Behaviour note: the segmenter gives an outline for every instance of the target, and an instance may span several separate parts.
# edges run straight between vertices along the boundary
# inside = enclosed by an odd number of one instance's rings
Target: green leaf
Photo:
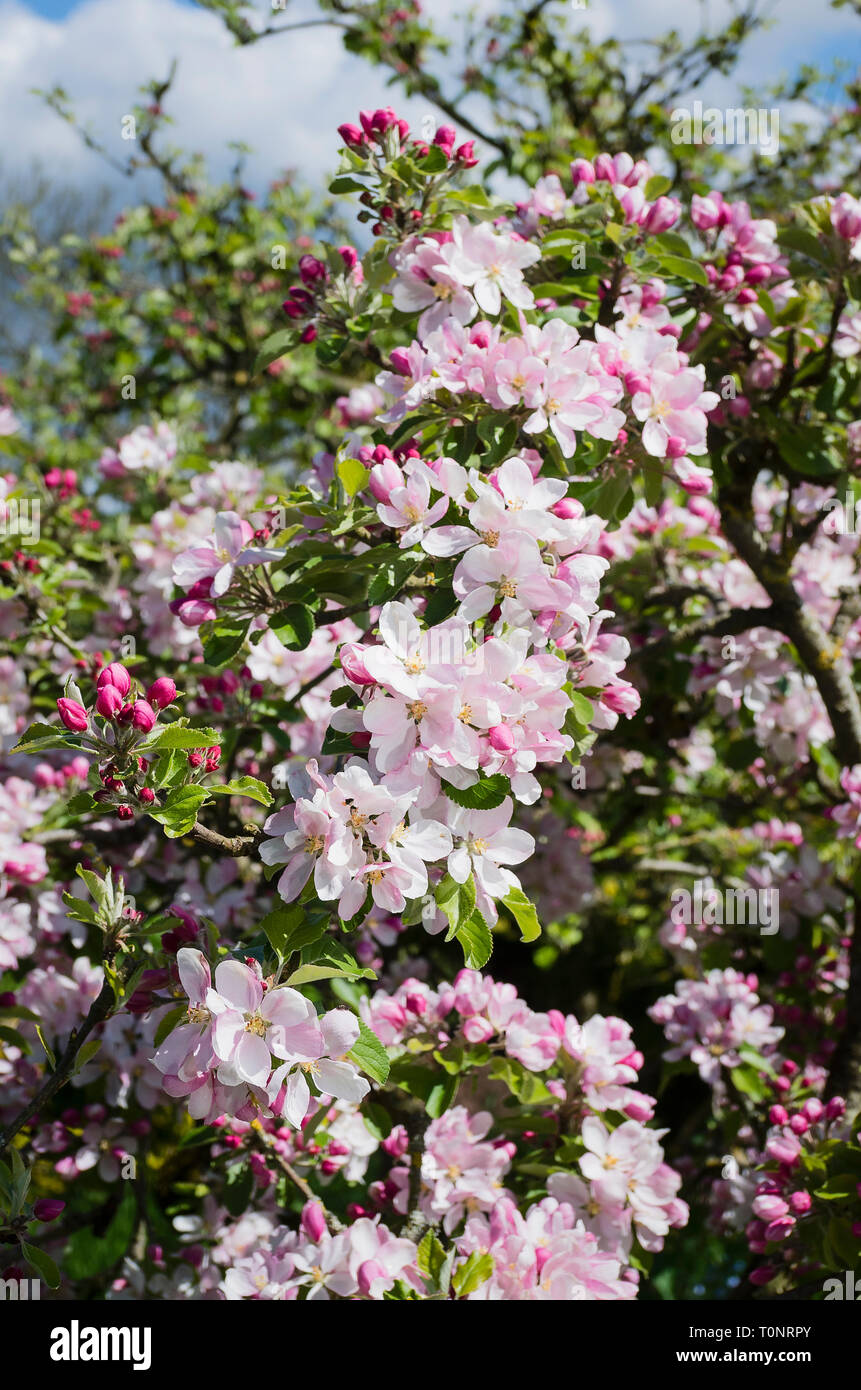
[[[336,472],[348,498],[352,498],[366,487],[370,477],[370,471],[358,460],[354,458],[347,458],[339,461],[336,466]]]
[[[341,942],[327,936],[324,940],[302,950],[303,962],[286,982],[293,987],[319,979],[328,979],[341,977],[376,980],[376,972],[360,965]]]
[[[438,1290],[441,1286],[441,1277],[447,1258],[445,1249],[433,1230],[428,1230],[417,1247],[416,1265],[419,1271]],[[447,1293],[447,1289],[441,1291]]]
[[[60,1272],[54,1261],[44,1252],[22,1240],[20,1249],[24,1257],[40,1278],[49,1288],[55,1289],[59,1287],[60,1281]]]
[[[346,1057],[380,1085],[384,1085],[388,1079],[390,1068],[390,1061],[385,1048],[374,1032],[359,1019],[359,1037]]]
[[[250,1201],[254,1185],[254,1177],[249,1163],[244,1162],[228,1169],[224,1190],[224,1202],[231,1215],[235,1217],[241,1216],[248,1206]]]
[[[165,726],[157,731],[154,737],[137,751],[146,754],[154,751],[171,750],[188,750],[201,749],[220,744],[220,734],[212,728],[196,728],[177,723]]]
[[[645,197],[649,202],[653,202],[668,192],[672,186],[672,179],[663,175],[655,174],[648,181],[644,191]]]
[[[149,815],[155,820],[162,824],[168,838],[177,838],[189,832],[195,823],[199,809],[209,798],[209,789],[196,785],[174,788],[169,794],[164,806],[156,810],[149,810]]]
[[[288,327],[268,336],[260,346],[254,365],[252,375],[255,376],[272,363],[296,346],[299,340],[300,334],[296,328]]]
[[[46,1041],[44,1037],[41,1025],[37,1023],[35,1027],[37,1035],[45,1053],[50,1070],[56,1071],[56,1058],[54,1053]]]
[[[70,800],[65,806],[65,810],[68,815],[75,817],[88,813],[95,809],[98,805],[95,799],[89,791],[81,791]]]
[[[98,1237],[90,1227],[77,1231],[71,1236],[66,1249],[63,1262],[66,1274],[73,1280],[93,1278],[114,1267],[126,1252],[132,1237],[137,1216],[137,1204],[133,1184],[126,1182],[119,1206],[102,1237]]]
[[[220,668],[228,664],[244,645],[248,629],[248,621],[235,621],[219,620],[213,626],[204,644],[204,661],[207,666]]]
[[[281,643],[290,650],[304,650],[309,644],[314,634],[314,616],[312,610],[303,604],[290,604],[272,616],[270,620],[270,628]]]
[[[463,884],[458,883],[447,873],[435,890],[435,900],[446,916],[451,927],[447,939],[450,939],[462,921],[466,921],[475,909],[476,897],[474,881],[471,877]]]
[[[80,748],[80,743],[69,738],[63,725],[54,726],[44,723],[34,723],[22,736],[18,743],[11,751],[32,753],[52,748]]]
[[[476,1250],[471,1252],[467,1259],[455,1269],[452,1278],[452,1286],[457,1297],[464,1298],[489,1279],[493,1273],[494,1267],[493,1257],[488,1251],[480,1252]]]
[[[209,786],[208,791],[213,795],[236,795],[248,798],[267,806],[272,803],[273,797],[268,787],[259,779],[249,776],[243,776],[224,784]]]
[[[514,918],[521,932],[521,940],[527,942],[537,939],[541,934],[541,928],[534,903],[518,888],[511,888],[501,903]]]
[[[510,783],[508,778],[499,773],[481,779],[468,788],[458,788],[445,781],[442,782],[442,788],[446,796],[456,804],[466,809],[486,810],[498,807],[510,793]]]
[[[76,1055],[74,1067],[72,1075],[77,1075],[93,1059],[100,1049],[101,1045],[101,1039],[91,1039],[84,1044]]]
[[[493,939],[491,930],[481,913],[476,908],[468,919],[461,922],[455,930],[455,934],[463,949],[465,964],[468,969],[481,970],[490,958],[493,950]]]
[[[708,277],[703,267],[699,262],[679,256],[659,254],[657,258],[660,262],[662,269],[675,277],[695,283],[705,287],[709,284]]]
[[[325,934],[328,919],[326,915],[310,915],[304,905],[297,905],[276,909],[265,917],[259,925],[276,954],[282,959],[312,944]]]
[[[405,582],[425,557],[412,555],[409,551],[394,557],[381,565],[371,579],[368,590],[368,603],[372,606],[381,604],[393,598],[399,593]]]
[[[154,1047],[158,1047],[187,1014],[187,1007],[182,1004],[170,1010],[160,1021],[154,1036]]]

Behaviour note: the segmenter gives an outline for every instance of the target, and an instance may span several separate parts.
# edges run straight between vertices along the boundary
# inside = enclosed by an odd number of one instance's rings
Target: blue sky
[[[405,101],[385,85],[385,75],[344,52],[337,33],[327,27],[237,50],[219,19],[187,0],[0,0],[0,127],[7,137],[0,148],[0,166],[14,173],[38,166],[51,176],[81,188],[118,180],[32,93],[32,88],[63,84],[83,122],[122,159],[129,151],[119,143],[121,123],[145,81],[165,74],[172,58],[179,58],[178,80],[169,104],[178,145],[205,154],[216,176],[231,162],[230,140],[242,140],[254,148],[247,181],[257,187],[288,166],[317,182],[336,161],[337,123],[355,119],[358,108],[395,102],[408,119],[420,125],[429,108],[421,98]],[[740,76],[756,89],[807,60],[827,67],[836,56],[861,64],[861,21],[849,7],[834,11],[822,0],[768,0],[776,27],[752,40]],[[676,0],[588,0],[587,10],[575,14],[577,22],[588,21],[596,37],[655,36],[673,27],[696,32],[701,6]],[[719,106],[734,103],[737,90],[718,75],[692,95]],[[425,0],[425,8],[442,24],[466,8],[468,0]],[[290,20],[317,13],[313,0],[289,0]],[[714,25],[729,12],[729,0],[708,0],[704,8]],[[272,17],[269,0],[255,0],[261,19]],[[476,0],[480,9],[494,9],[499,0]]]

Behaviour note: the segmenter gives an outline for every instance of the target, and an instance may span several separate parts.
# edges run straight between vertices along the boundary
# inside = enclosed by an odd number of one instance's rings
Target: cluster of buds
[[[58,468],[52,468],[45,474],[44,482],[47,489],[57,493],[58,499],[62,501],[73,495],[77,490],[77,473],[71,469],[62,470]]]
[[[368,161],[371,170],[378,176],[380,187],[374,191],[367,189],[358,197],[365,210],[359,214],[359,221],[371,221],[374,235],[391,232],[395,240],[401,241],[405,235],[416,231],[424,216],[418,207],[403,204],[403,182],[395,183],[388,178],[385,165],[405,152],[415,160],[419,171],[432,152],[436,152],[436,158],[426,171],[439,180],[477,164],[473,140],[458,144],[455,129],[442,125],[427,139],[410,139],[410,126],[390,108],[379,108],[373,111],[360,111],[358,125],[347,123],[337,128],[350,154]],[[446,163],[440,167],[439,151],[444,155]],[[408,192],[407,203],[414,201]]]
[[[190,750],[187,756],[188,765],[196,771],[202,770],[202,775],[213,773],[218,769],[220,761],[220,748],[216,745],[205,748]]]
[[[4,559],[0,564],[0,571],[11,574],[16,568],[34,574],[40,570],[40,564],[36,557],[28,555],[23,551],[19,550],[13,553],[12,559]]]
[[[71,732],[82,735],[85,748],[97,754],[102,762],[99,772],[102,787],[95,795],[96,800],[114,806],[119,820],[132,820],[135,814],[130,798],[144,806],[151,805],[155,799],[154,791],[142,785],[149,765],[135,750],[154,729],[160,712],[172,704],[178,692],[174,681],[167,677],[159,677],[147,689],[145,698],[139,694],[137,682],[121,663],[111,662],[100,670],[96,682],[95,698],[91,709],[84,706],[78,686],[70,685],[68,695],[57,699],[57,705],[61,723]]]
[[[292,320],[309,320],[301,334],[300,340],[306,343],[313,342],[317,335],[317,328],[313,321],[322,311],[320,297],[330,282],[330,272],[325,262],[310,254],[305,254],[299,259],[298,272],[301,283],[290,287],[287,298],[282,303],[283,312]],[[361,283],[361,267],[358,261],[358,254],[352,246],[346,245],[337,249],[347,274],[351,275],[354,284]]]
[[[797,1235],[799,1222],[817,1216],[817,1204],[805,1185],[805,1175],[800,1161],[806,1144],[813,1148],[829,1138],[829,1125],[843,1120],[846,1108],[844,1098],[837,1096],[823,1102],[815,1097],[809,1098],[791,1112],[782,1104],[773,1104],[768,1111],[771,1128],[764,1148],[769,1168],[760,1174],[752,1207],[753,1216],[745,1231],[752,1254],[763,1254],[777,1246],[782,1256],[788,1258],[794,1254],[785,1243]],[[781,1260],[761,1266],[752,1272],[750,1279],[753,1286],[763,1286],[771,1282],[779,1271]],[[861,1237],[861,1221],[852,1225],[852,1236]],[[814,1179],[815,1184],[822,1183],[821,1175]],[[861,1198],[861,1183],[857,1192]]]

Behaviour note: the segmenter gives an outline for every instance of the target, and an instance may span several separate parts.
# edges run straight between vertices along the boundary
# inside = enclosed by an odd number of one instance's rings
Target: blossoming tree
[[[31,454],[28,421],[4,406],[0,434],[21,468],[4,479],[2,584],[3,780],[0,790],[0,1218],[10,1269],[111,1298],[619,1300],[685,1294],[673,1254],[704,1238],[723,1246],[719,1277],[743,1279],[748,1296],[797,1288],[856,1265],[860,1250],[861,962],[853,930],[861,808],[857,530],[844,522],[861,447],[857,394],[861,328],[861,204],[845,190],[799,203],[777,221],[706,185],[683,200],[643,157],[605,151],[538,178],[516,204],[482,180],[474,142],[446,124],[418,136],[390,107],[345,124],[333,197],[357,194],[364,252],[335,236],[297,254],[254,368],[348,376],[338,397],[321,386],[331,443],[300,474],[200,451],[201,426],[151,416],[92,459],[89,479]],[[725,888],[779,905],[778,920],[727,914]],[[708,910],[677,913],[671,890],[694,882]]]

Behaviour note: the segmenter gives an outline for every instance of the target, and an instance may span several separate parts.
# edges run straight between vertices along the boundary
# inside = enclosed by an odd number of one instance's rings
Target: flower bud
[[[319,1201],[308,1201],[303,1208],[301,1218],[302,1228],[308,1239],[315,1243],[319,1242],[327,1232],[327,1226],[323,1206]]]
[[[82,732],[88,728],[88,718],[87,713],[83,706],[76,701],[65,698],[58,698],[57,703],[60,718],[65,727],[71,731]]]
[[[165,677],[159,677],[151,684],[147,692],[147,701],[156,709],[164,708],[173,702],[177,693],[177,687],[172,679]]]
[[[155,725],[157,718],[156,712],[147,701],[139,699],[133,703],[131,720],[132,726],[144,733],[150,732]]]
[[[155,799],[155,793],[151,788],[145,787],[139,791],[138,796],[140,802],[145,805],[150,805],[154,803]]]
[[[488,734],[490,744],[497,751],[508,755],[515,750],[515,739],[511,729],[503,724],[490,727]]]
[[[123,696],[115,686],[106,683],[97,692],[95,704],[96,710],[103,717],[113,721],[123,706]]]
[[[38,1221],[47,1222],[55,1220],[65,1208],[66,1203],[60,1199],[43,1198],[37,1200],[34,1205],[33,1214]]]
[[[347,679],[359,685],[373,684],[374,680],[366,668],[362,659],[364,650],[360,645],[352,643],[344,643],[339,650],[339,657],[342,669]]]
[[[131,678],[125,667],[118,663],[111,663],[101,669],[96,682],[97,688],[100,689],[107,685],[113,685],[123,697],[127,696],[131,687]]]

